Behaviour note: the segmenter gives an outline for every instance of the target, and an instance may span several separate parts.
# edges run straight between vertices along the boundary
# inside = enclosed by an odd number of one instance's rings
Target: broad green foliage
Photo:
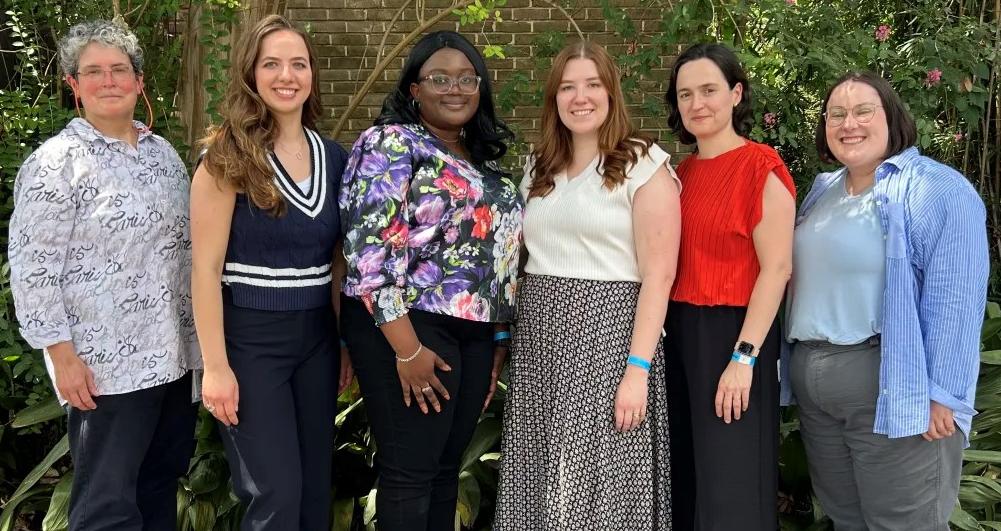
[[[803,190],[818,170],[827,169],[816,157],[813,138],[821,100],[830,83],[848,69],[873,69],[891,80],[917,120],[922,150],[962,170],[984,195],[992,219],[1001,219],[998,122],[1001,27],[993,3],[985,0],[885,0],[830,2],[807,0],[674,0],[666,10],[657,0],[641,0],[640,9],[663,14],[658,27],[640,32],[632,11],[623,10],[612,0],[597,0],[610,33],[603,42],[618,43],[615,54],[629,103],[649,115],[664,117],[662,57],[676,55],[688,42],[723,41],[736,49],[751,75],[757,121],[751,136],[778,148]],[[7,254],[0,254],[0,405],[8,414],[0,430],[0,529],[65,529],[68,489],[71,479],[62,409],[55,403],[40,354],[28,348],[18,334],[10,294]],[[76,22],[99,16],[110,17],[112,1],[7,0],[0,35],[0,65],[5,74],[0,93],[0,246],[6,249],[13,182],[18,166],[32,149],[62,128],[75,113],[70,92],[59,78],[54,58],[55,38]],[[146,47],[146,87],[154,109],[157,132],[171,140],[183,157],[187,156],[186,136],[173,105],[182,55],[178,12],[196,6],[208,73],[206,113],[216,123],[227,77],[230,31],[242,6],[238,0],[213,0],[192,4],[187,0],[123,3],[123,17]],[[982,361],[971,447],[966,453],[959,502],[952,520],[955,529],[1001,529],[1001,308],[991,303],[984,325]],[[331,489],[336,531],[373,530],[376,490],[373,461],[377,452],[356,383],[339,396],[334,457],[337,473]],[[198,425],[196,454],[176,493],[181,530],[236,530],[243,510],[232,494],[228,468],[214,421],[202,410]],[[481,420],[462,464],[457,522],[467,529],[489,530],[494,510],[505,387],[503,383]],[[795,411],[784,411],[780,457],[782,527],[789,530],[823,530],[831,527],[813,498]],[[519,68],[495,88],[501,117],[541,106],[542,83],[554,55],[574,36],[556,32],[541,32],[533,37],[533,73]],[[510,54],[504,45],[491,44],[488,21],[499,21],[504,0],[473,0],[448,14],[469,32],[485,32],[483,53],[491,60]],[[517,175],[528,144],[516,141],[504,163]],[[579,0],[553,1],[572,16]],[[991,297],[1001,296],[1001,284],[994,282]],[[135,116],[148,120],[141,102]]]

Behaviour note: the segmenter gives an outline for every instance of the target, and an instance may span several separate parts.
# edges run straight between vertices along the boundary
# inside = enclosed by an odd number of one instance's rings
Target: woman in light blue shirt
[[[837,81],[827,95],[815,139],[821,158],[842,163],[843,169],[818,175],[798,214],[794,248],[794,271],[787,306],[787,338],[795,344],[783,383],[784,394],[795,393],[813,485],[820,502],[838,531],[891,530],[946,530],[957,497],[962,455],[969,438],[979,360],[979,334],[985,303],[989,264],[984,204],[966,178],[953,169],[920,154],[914,146],[917,136],[915,123],[890,85],[875,74],[852,72]]]

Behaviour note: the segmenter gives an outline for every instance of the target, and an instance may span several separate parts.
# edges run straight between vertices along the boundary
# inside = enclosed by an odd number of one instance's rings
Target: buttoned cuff
[[[933,381],[929,381],[929,395],[930,399],[950,409],[955,413],[963,413],[969,415],[976,415],[976,411],[969,405],[960,400],[938,385]]]

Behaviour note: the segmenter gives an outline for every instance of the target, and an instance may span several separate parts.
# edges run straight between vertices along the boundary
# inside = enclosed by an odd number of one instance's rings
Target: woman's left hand
[[[489,390],[482,408],[481,413],[485,411],[491,401],[496,390],[497,381],[500,375],[507,355],[508,349],[507,347],[495,346],[494,351],[493,367],[491,373],[491,378]]]
[[[626,432],[638,427],[645,420],[647,413],[648,385],[649,372],[629,364],[617,390],[615,400],[615,429],[620,432]]]
[[[931,400],[929,428],[927,432],[921,435],[925,440],[932,441],[941,439],[952,436],[955,432],[955,424],[953,411],[946,406]]]
[[[720,378],[715,399],[715,409],[716,415],[724,420],[728,425],[732,420],[740,420],[742,412],[747,410],[749,403],[749,394],[753,377],[753,370],[751,366],[734,361],[730,361]]]
[[[347,347],[342,345],[340,348],[340,364],[338,394],[342,393],[352,382],[354,375],[353,368]]]

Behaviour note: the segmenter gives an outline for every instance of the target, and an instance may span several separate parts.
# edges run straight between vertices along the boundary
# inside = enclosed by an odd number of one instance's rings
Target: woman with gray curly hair
[[[169,143],[132,118],[138,98],[143,95],[142,52],[134,33],[101,19],[73,26],[59,44],[59,61],[81,115],[34,151],[19,169],[14,188],[15,208],[8,227],[11,283],[21,334],[31,346],[44,350],[45,362],[61,403],[68,404],[70,450],[75,466],[69,513],[71,530],[171,530],[175,529],[177,478],[185,473],[192,453],[195,417],[190,370],[200,362],[190,304],[189,180],[183,162]]]

